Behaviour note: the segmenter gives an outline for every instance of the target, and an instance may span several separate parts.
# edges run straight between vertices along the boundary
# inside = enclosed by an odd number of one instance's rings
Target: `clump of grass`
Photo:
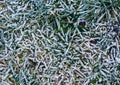
[[[1,7],[0,12],[1,16],[0,17],[1,22],[0,25],[0,84],[5,85],[20,85],[18,84],[27,85],[42,85],[46,84],[57,85],[74,85],[81,84],[79,85],[105,84],[110,85],[114,84],[116,85],[120,83],[120,75],[119,77],[120,69],[120,62],[119,37],[118,33],[114,33],[113,31],[108,32],[108,28],[112,29],[111,25],[104,25],[105,22],[109,23],[113,20],[119,22],[119,6],[116,2],[111,0],[107,1],[101,0],[103,1],[97,0],[98,1],[92,0],[91,1],[85,0],[76,1],[74,0],[41,0],[10,0],[6,1],[0,2],[5,5]]]
[[[119,22],[119,16],[120,18],[119,14],[120,16],[119,11],[120,11],[119,7],[120,7],[118,3],[120,1],[118,0],[107,0],[109,1],[103,0],[89,0],[91,1],[87,0],[84,2],[85,9],[84,14],[86,16],[86,20],[87,19],[92,23],[101,23],[108,22],[112,22],[116,21]]]

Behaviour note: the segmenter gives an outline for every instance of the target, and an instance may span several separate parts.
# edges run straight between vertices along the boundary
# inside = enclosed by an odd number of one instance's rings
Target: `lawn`
[[[120,0],[0,0],[0,85],[119,85],[120,83],[120,23]]]

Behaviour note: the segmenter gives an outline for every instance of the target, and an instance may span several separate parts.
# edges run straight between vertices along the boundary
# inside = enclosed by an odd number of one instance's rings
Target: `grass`
[[[65,0],[67,1],[61,0],[8,0],[6,1],[0,1],[0,61],[0,84],[3,85],[99,85],[118,85],[120,82],[120,53],[119,26],[119,20],[120,16],[119,11],[120,11],[119,0],[107,0],[109,1],[101,0]]]

